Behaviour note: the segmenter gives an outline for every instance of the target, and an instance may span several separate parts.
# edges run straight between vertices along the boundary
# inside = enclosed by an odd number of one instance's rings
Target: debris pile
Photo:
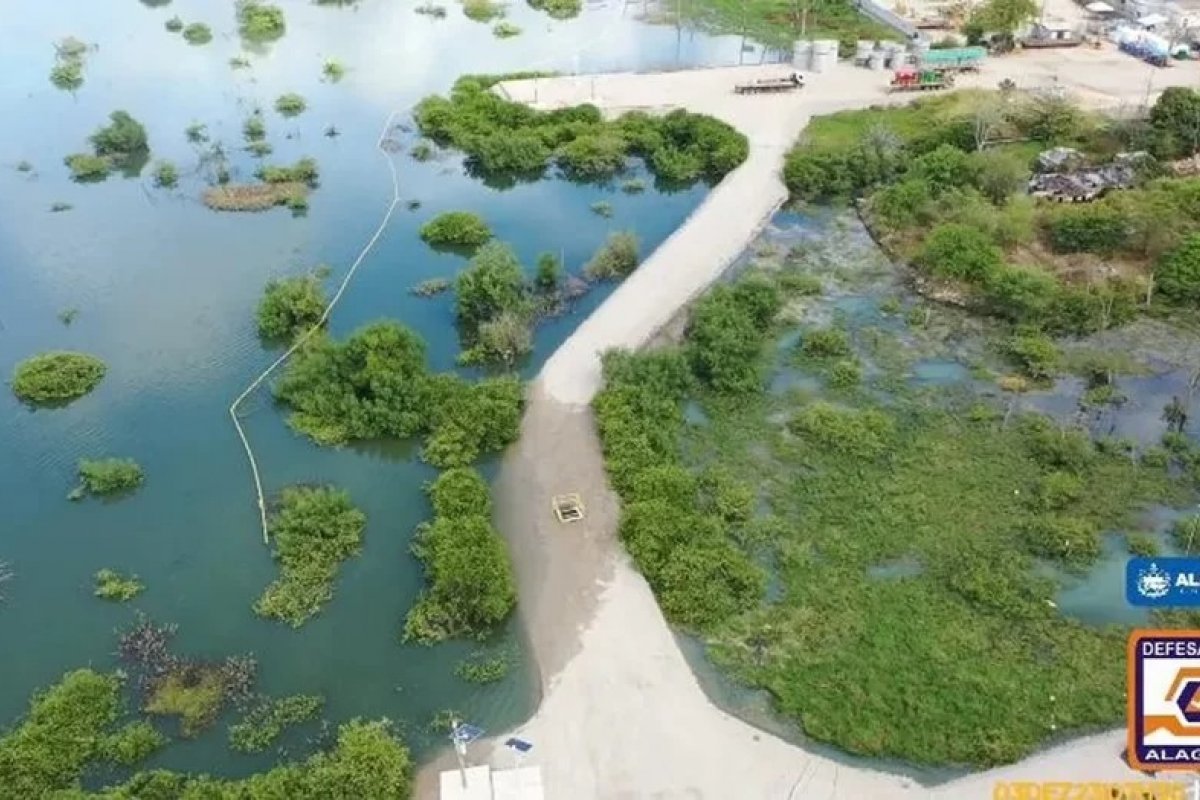
[[[1140,169],[1151,157],[1145,152],[1120,153],[1107,165],[1088,167],[1083,154],[1073,148],[1057,147],[1040,154],[1036,161],[1036,171],[1028,185],[1029,195],[1061,202],[1090,202],[1110,190],[1131,188],[1138,181]]]

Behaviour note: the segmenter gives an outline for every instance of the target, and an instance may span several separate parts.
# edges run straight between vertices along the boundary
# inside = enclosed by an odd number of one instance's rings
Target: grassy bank
[[[797,39],[833,39],[839,41],[839,50],[843,56],[853,52],[856,40],[900,40],[898,32],[859,13],[849,0],[827,0],[815,3],[802,3],[795,0],[682,0],[678,3],[662,3],[655,10],[655,19],[672,22],[679,18],[710,32],[720,34],[743,35],[771,48],[789,49]]]

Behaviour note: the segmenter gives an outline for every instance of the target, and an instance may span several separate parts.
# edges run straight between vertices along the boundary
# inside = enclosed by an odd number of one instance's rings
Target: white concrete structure
[[[493,800],[491,769],[488,765],[468,767],[464,770],[454,769],[441,772],[440,777],[440,800]]]
[[[530,766],[504,770],[497,770],[492,772],[492,800],[546,800],[543,788],[542,777],[540,767]]]

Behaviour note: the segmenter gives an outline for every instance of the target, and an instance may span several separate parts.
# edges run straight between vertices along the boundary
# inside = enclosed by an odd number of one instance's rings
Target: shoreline
[[[527,764],[541,766],[547,799],[688,798],[789,800],[793,797],[966,800],[992,797],[996,780],[1145,781],[1122,761],[1123,730],[1084,735],[1035,753],[1016,763],[926,787],[903,775],[839,761],[786,742],[716,707],[703,691],[645,581],[630,562],[616,536],[620,507],[608,481],[589,403],[601,386],[599,353],[614,347],[640,349],[725,272],[786,199],[780,169],[784,155],[812,116],[875,104],[893,104],[914,98],[882,93],[883,75],[842,65],[794,94],[747,98],[731,93],[732,82],[777,74],[780,64],[645,74],[622,73],[507,82],[501,88],[510,99],[546,109],[591,101],[609,115],[631,109],[683,108],[721,118],[746,134],[750,144],[748,160],[718,184],[695,212],[553,353],[531,385],[519,440],[506,452],[494,488],[498,527],[510,544],[518,581],[519,610],[541,686],[541,703],[531,720],[477,745],[469,760],[502,768],[514,762],[501,752],[504,738],[514,734],[535,744]],[[1077,91],[1086,105],[1112,105],[1130,97],[1149,99],[1145,83],[1129,73],[1128,57],[1095,51],[1067,54],[1027,53],[992,63],[962,86],[994,86],[1001,77],[1017,77],[1019,86],[1060,86]],[[562,525],[552,515],[550,497],[579,491],[587,509],[585,520]],[[421,768],[416,797],[437,797],[437,772],[455,762],[448,754]],[[1176,69],[1159,86],[1188,83],[1194,70]]]

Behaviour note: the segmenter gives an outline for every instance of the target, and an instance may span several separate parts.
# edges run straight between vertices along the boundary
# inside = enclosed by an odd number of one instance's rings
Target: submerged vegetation
[[[275,102],[274,107],[277,112],[283,116],[288,118],[297,116],[305,111],[307,107],[307,103],[304,97],[295,93],[287,93],[278,97]]]
[[[124,602],[132,599],[144,590],[144,584],[134,575],[126,577],[111,569],[101,569],[95,575],[95,586],[94,595],[103,599]]]
[[[80,499],[88,495],[98,496],[130,493],[144,482],[144,471],[133,459],[108,458],[95,460],[83,459],[78,462],[79,485],[70,493],[70,499]]]
[[[131,176],[138,175],[149,157],[149,145],[144,127],[126,111],[118,110],[110,114],[110,125],[100,127],[90,138],[93,149],[93,154],[81,153],[68,155],[64,161],[70,169],[74,180],[81,182],[90,182],[104,180],[112,169],[119,169]]]
[[[504,39],[516,37],[522,33],[522,29],[518,26],[508,21],[501,21],[496,24],[491,31],[496,38]]]
[[[341,562],[359,552],[366,516],[351,504],[348,494],[330,487],[292,487],[283,490],[278,506],[268,521],[268,530],[274,545],[274,555],[280,567],[282,575],[268,587],[255,605],[256,613],[298,627],[321,610],[322,606],[332,598],[334,581]]]
[[[307,198],[310,191],[318,185],[319,172],[315,159],[305,157],[290,166],[265,165],[258,170],[257,175],[262,182],[258,184],[221,184],[207,188],[203,194],[203,202],[211,209],[221,211],[264,211],[281,205],[286,206],[296,213],[301,213],[308,208]]]
[[[552,18],[560,20],[570,19],[579,15],[582,9],[582,0],[527,0],[530,7],[542,11]]]
[[[320,281],[314,274],[269,281],[264,290],[264,295],[258,306],[257,321],[259,333],[269,339],[281,340],[298,335],[311,328],[320,321],[328,302]]]
[[[19,363],[14,371],[11,384],[14,394],[23,401],[32,405],[60,405],[90,393],[105,375],[106,368],[103,362],[91,355],[68,351],[53,351],[31,357]]]
[[[213,35],[209,26],[203,23],[191,23],[182,29],[182,36],[187,43],[193,45],[203,45],[211,42]]]
[[[293,695],[274,699],[265,699],[249,709],[239,722],[232,724],[229,729],[229,746],[236,751],[248,753],[262,751],[274,744],[287,728],[313,719],[319,715],[324,706],[324,698],[316,695]]]
[[[164,188],[174,188],[178,182],[178,171],[175,165],[171,162],[165,160],[156,162],[153,168],[153,172],[154,182],[157,187]]]
[[[409,613],[404,626],[404,638],[428,644],[459,636],[482,638],[491,633],[508,616],[516,602],[515,583],[505,541],[492,527],[490,498],[487,485],[474,469],[456,468],[445,471],[426,489],[434,510],[433,522],[421,524],[413,540],[412,551],[424,564],[428,586]]]
[[[456,81],[449,98],[430,96],[419,102],[414,115],[421,134],[441,145],[454,147],[468,154],[468,168],[491,182],[506,186],[518,180],[537,180],[553,162],[569,177],[579,180],[608,180],[624,172],[628,156],[640,156],[658,179],[673,185],[691,184],[699,180],[717,181],[747,158],[748,146],[745,137],[728,125],[713,118],[678,110],[662,116],[632,111],[613,121],[604,121],[596,106],[584,105],[542,112],[491,93],[491,87],[508,76],[465,76]],[[534,77],[534,72],[513,77]]]

